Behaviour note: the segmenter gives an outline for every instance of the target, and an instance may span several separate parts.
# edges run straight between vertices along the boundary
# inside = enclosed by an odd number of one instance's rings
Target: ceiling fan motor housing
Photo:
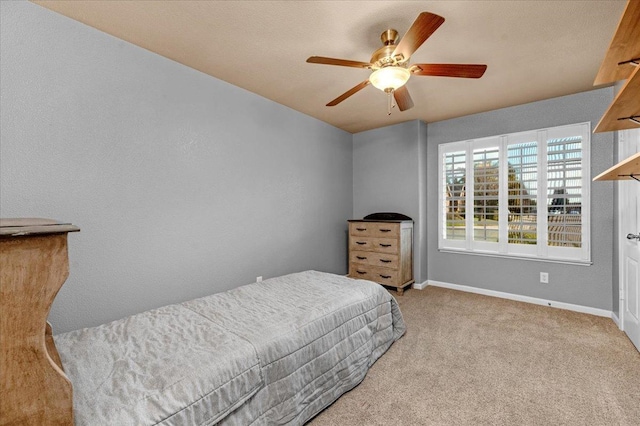
[[[373,69],[389,66],[397,66],[405,62],[409,58],[403,58],[402,55],[393,56],[396,47],[395,43],[398,37],[398,32],[394,29],[388,29],[381,34],[380,38],[384,46],[376,50],[372,55],[370,62],[374,65]]]
[[[395,43],[398,37],[398,32],[394,29],[388,29],[382,33],[380,37],[380,38],[382,42],[385,46],[390,45],[395,45]]]

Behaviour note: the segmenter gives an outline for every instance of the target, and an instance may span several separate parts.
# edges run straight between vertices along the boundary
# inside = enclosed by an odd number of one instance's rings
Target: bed
[[[368,369],[406,330],[399,308],[393,297],[377,283],[314,271],[307,271],[267,280],[206,297],[153,310],[100,326],[57,335],[55,341],[64,369],[73,386],[73,409],[76,425],[226,425],[303,424],[363,380]]]

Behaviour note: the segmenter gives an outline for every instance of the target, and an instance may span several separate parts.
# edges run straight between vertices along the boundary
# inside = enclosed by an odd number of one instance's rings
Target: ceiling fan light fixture
[[[388,66],[383,68],[382,68],[375,71],[370,75],[369,80],[373,86],[382,91],[389,92],[397,89],[403,86],[408,80],[410,76],[410,71],[405,68],[397,66]]]

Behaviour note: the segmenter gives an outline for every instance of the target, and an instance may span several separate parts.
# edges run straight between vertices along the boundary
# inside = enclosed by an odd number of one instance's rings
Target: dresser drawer
[[[399,255],[374,252],[362,251],[350,251],[350,262],[384,267],[394,269],[398,269],[399,261]]]
[[[397,286],[400,284],[398,279],[399,275],[397,270],[377,267],[369,265],[352,263],[350,266],[350,272],[349,276],[353,278],[370,280],[384,285]]]
[[[398,239],[386,238],[362,237],[353,237],[349,239],[349,251],[374,251],[382,253],[395,254],[399,253],[398,246]]]
[[[398,223],[361,222],[349,222],[349,231],[351,236],[363,236],[383,238],[398,238],[400,231],[400,224]]]

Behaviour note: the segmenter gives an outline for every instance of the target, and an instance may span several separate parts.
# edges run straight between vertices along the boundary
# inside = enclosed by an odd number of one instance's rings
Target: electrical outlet
[[[548,284],[549,282],[549,274],[546,272],[540,272],[540,283],[543,283]]]
[[[256,282],[262,282],[263,278],[262,276],[258,276],[256,279]]]

